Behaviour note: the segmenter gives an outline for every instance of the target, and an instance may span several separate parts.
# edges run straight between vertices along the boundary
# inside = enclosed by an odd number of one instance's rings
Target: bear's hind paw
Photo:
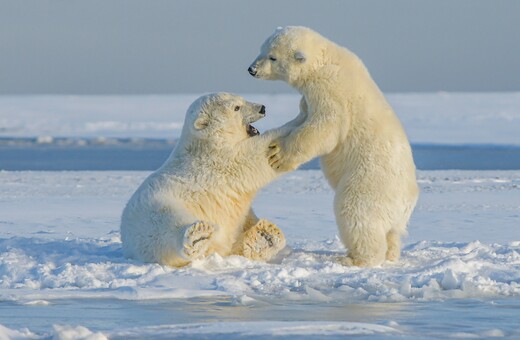
[[[206,222],[200,221],[192,224],[185,230],[183,242],[183,250],[182,252],[185,258],[190,259],[194,259],[199,258],[204,256],[209,246],[211,237],[214,231],[214,227]]]
[[[384,259],[380,260],[372,259],[358,258],[354,258],[350,256],[345,256],[347,257],[340,257],[338,260],[339,263],[345,266],[352,267],[373,267],[380,266],[384,261]]]
[[[250,229],[246,233],[244,236],[243,245],[243,255],[249,259],[265,261],[269,260],[276,256],[285,246],[285,237],[282,231],[277,226],[270,222],[262,219]]]

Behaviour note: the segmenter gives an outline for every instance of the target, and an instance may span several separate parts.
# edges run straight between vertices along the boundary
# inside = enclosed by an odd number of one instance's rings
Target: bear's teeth
[[[248,135],[251,137],[255,136],[260,134],[260,133],[254,126],[250,125],[248,125],[247,130]]]

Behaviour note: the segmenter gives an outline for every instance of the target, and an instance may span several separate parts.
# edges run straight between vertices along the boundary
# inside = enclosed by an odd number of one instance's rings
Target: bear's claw
[[[280,146],[276,143],[272,143],[274,144],[269,145],[269,148],[267,154],[269,164],[272,168],[277,169],[278,169],[282,160],[281,154],[281,150]]]
[[[281,141],[277,140],[272,142],[269,146],[267,153],[268,162],[271,167],[279,172],[285,172],[293,170],[297,168],[297,164],[295,164],[287,157],[287,153],[282,150],[284,150],[280,145]]]

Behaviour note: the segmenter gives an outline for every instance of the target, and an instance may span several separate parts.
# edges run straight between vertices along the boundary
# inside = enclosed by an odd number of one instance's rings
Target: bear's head
[[[265,116],[265,106],[263,105],[250,102],[239,96],[227,93],[214,93],[202,96],[191,104],[187,112],[182,134],[181,139],[192,138],[209,141],[212,143],[217,143],[221,146],[226,145],[233,145],[247,138],[253,137],[259,134],[259,131],[250,124]]]
[[[261,47],[260,53],[247,70],[252,76],[263,79],[274,80],[283,80],[294,86],[303,81],[310,73],[318,68],[322,64],[323,54],[326,39],[321,36],[309,28],[298,26],[288,26],[283,28],[279,27],[263,44]]]

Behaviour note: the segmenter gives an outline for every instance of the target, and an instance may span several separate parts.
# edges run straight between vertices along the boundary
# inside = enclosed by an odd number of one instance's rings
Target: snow
[[[154,264],[143,264],[126,259],[122,255],[118,228],[119,216],[128,198],[147,173],[139,172],[0,172],[1,205],[0,258],[0,297],[5,300],[41,304],[50,299],[75,297],[129,299],[133,300],[195,297],[219,295],[259,297],[274,299],[334,301],[395,301],[520,296],[520,232],[518,225],[520,201],[512,199],[520,194],[520,172],[467,173],[463,172],[419,172],[422,194],[410,226],[409,244],[404,248],[402,262],[373,269],[350,268],[340,265],[335,259],[344,253],[342,244],[338,241],[331,209],[333,194],[320,171],[308,170],[288,174],[262,190],[255,203],[257,213],[274,221],[285,231],[290,246],[282,258],[270,264],[255,262],[238,256],[222,257],[214,255],[179,270]],[[470,219],[473,231],[469,232],[463,223]],[[469,199],[459,200],[462,194],[472,193]],[[498,218],[503,220],[499,226],[490,224]],[[31,214],[23,214],[24,207],[30,207]],[[497,212],[506,212],[505,216],[496,216]],[[485,230],[490,225],[492,233]]]
[[[20,330],[16,330],[10,329],[2,325],[0,325],[0,340],[21,339],[36,339],[40,338],[39,336],[31,332],[27,329]]]
[[[158,138],[172,138],[178,136],[182,127],[185,110],[197,96],[193,95],[154,96],[54,96],[0,96],[0,136],[15,137],[101,137],[129,137],[127,136]]]
[[[401,119],[410,139],[414,143],[427,144],[431,143],[448,144],[487,144],[520,145],[520,137],[516,131],[520,125],[520,93],[415,93],[413,94],[396,94],[388,96],[389,101],[395,111]]]
[[[436,171],[418,172],[422,194],[412,221],[399,264],[388,263],[373,269],[351,268],[340,265],[336,260],[345,251],[338,240],[331,207],[333,194],[319,170],[300,170],[280,178],[261,191],[254,205],[258,214],[277,223],[286,233],[289,247],[272,263],[254,262],[238,256],[223,257],[214,255],[181,269],[151,264],[143,264],[123,257],[118,229],[119,217],[125,203],[138,184],[147,176],[148,172],[109,171],[101,172],[0,172],[0,266],[0,300],[22,308],[49,308],[67,299],[126,301],[156,301],[228,298],[232,306],[255,308],[266,304],[295,303],[306,306],[336,304],[385,304],[434,303],[462,299],[513,299],[520,302],[520,231],[518,227],[520,207],[520,171]],[[375,334],[385,330],[381,321],[359,325],[348,323],[324,323],[280,324],[254,319],[244,324],[200,325],[196,322],[179,325],[150,325],[136,329],[128,322],[125,327],[113,329],[97,329],[90,334],[81,329],[57,332],[102,337],[114,337],[188,334],[231,333],[242,336],[254,335],[307,334],[318,335]],[[390,327],[393,331],[410,335],[416,334],[401,327]],[[38,329],[38,336],[49,333]]]
[[[40,137],[38,141],[46,143],[54,137],[79,138],[127,138],[176,139],[180,134],[186,109],[198,95],[133,96],[0,96],[0,137]],[[516,132],[520,123],[520,93],[408,93],[404,94],[388,94],[387,98],[402,122],[413,144],[487,144],[520,145],[520,138]],[[242,94],[246,99],[267,105],[267,118],[255,124],[261,131],[283,124],[298,113],[299,96],[295,94],[278,94],[274,95]]]
[[[149,338],[342,338],[349,336],[404,338],[461,338],[520,337],[520,170],[500,171],[418,171],[421,198],[411,219],[400,262],[369,269],[342,266],[336,259],[346,252],[338,239],[332,207],[333,193],[319,170],[299,170],[286,175],[261,190],[253,205],[258,215],[276,223],[286,234],[289,246],[271,263],[254,262],[238,256],[224,257],[213,255],[180,269],[128,260],[122,256],[119,228],[120,215],[127,200],[149,171],[0,171],[0,339],[108,339]],[[129,141],[136,147],[145,139],[172,140],[179,135],[185,111],[196,95],[164,96],[0,96],[0,144],[5,148],[22,143],[29,148],[48,144],[93,146]],[[517,130],[520,125],[520,93],[432,93],[387,95],[414,144],[520,146]],[[266,104],[268,116],[257,125],[261,131],[281,124],[295,114],[299,99],[296,95],[254,95],[245,98]]]
[[[53,336],[53,340],[107,340],[108,338],[103,334],[99,332],[94,333],[87,328],[81,326],[73,327],[65,325],[66,326],[60,325],[54,325],[53,328],[54,332]]]
[[[185,335],[212,335],[217,334],[221,335],[233,333],[239,333],[243,336],[307,336],[311,335],[318,336],[324,336],[331,335],[338,336],[365,335],[398,332],[394,329],[387,326],[375,325],[359,323],[335,322],[313,322],[309,323],[305,322],[248,322],[250,323],[198,324],[194,324],[186,326],[173,325],[165,327],[152,327],[146,330],[144,334],[155,336],[162,334],[173,336],[180,334]],[[123,333],[115,334],[123,337],[135,335],[143,336],[143,330],[136,332],[131,330]]]
[[[155,326],[136,329],[132,328],[122,331],[110,332],[98,332],[94,333],[87,328],[80,326],[75,327],[56,325],[53,328],[52,340],[95,340],[141,338],[155,338],[200,337],[217,336],[227,338],[238,335],[242,337],[283,337],[288,336],[297,337],[308,336],[323,337],[329,336],[340,337],[359,335],[366,335],[399,333],[399,331],[391,327],[387,326],[353,322],[259,322],[200,323],[196,324]],[[40,336],[28,331],[22,332],[6,328],[0,325],[0,340],[7,339],[39,339],[46,338],[47,334]]]

